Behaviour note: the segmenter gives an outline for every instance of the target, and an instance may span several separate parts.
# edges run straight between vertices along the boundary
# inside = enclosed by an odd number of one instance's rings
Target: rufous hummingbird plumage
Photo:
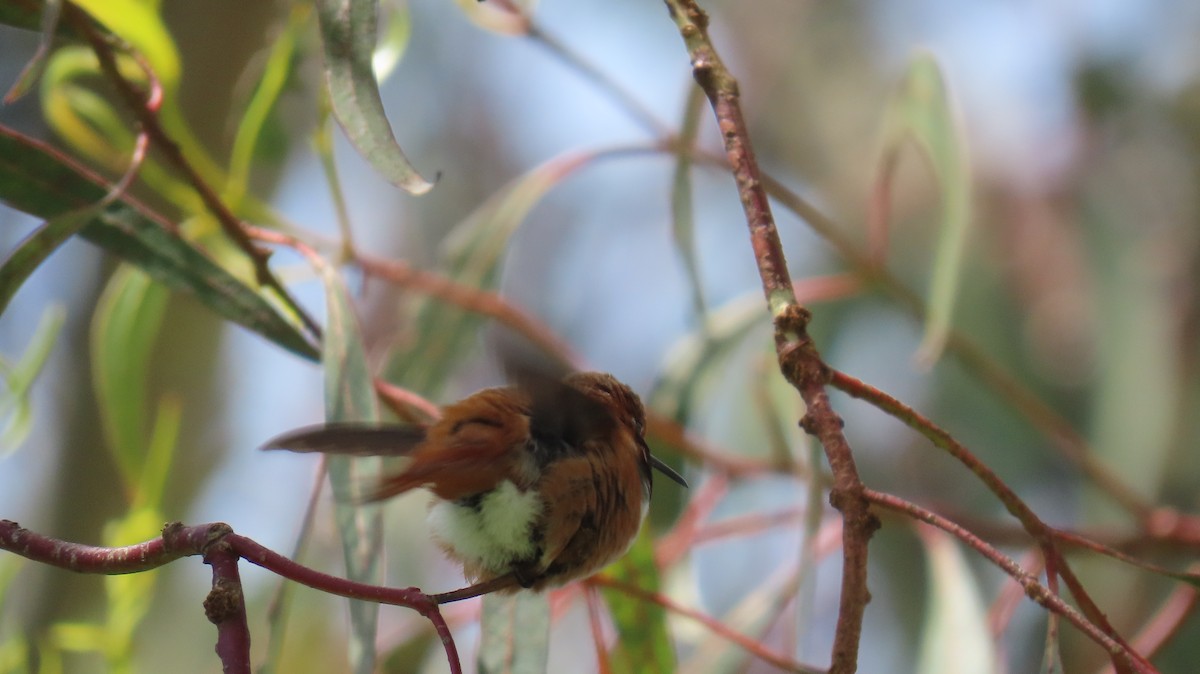
[[[430,426],[338,424],[302,428],[272,439],[263,448],[362,455],[408,455],[412,458],[397,474],[385,475],[364,500],[376,502],[423,486],[436,495],[428,517],[433,536],[449,556],[460,562],[469,581],[481,584],[511,574],[521,587],[539,590],[591,575],[625,553],[636,536],[652,493],[652,467],[686,488],[684,478],[650,454],[644,437],[645,411],[636,393],[608,373],[577,373],[561,378],[533,374],[522,377],[517,386],[482,390],[444,408],[442,417]]]

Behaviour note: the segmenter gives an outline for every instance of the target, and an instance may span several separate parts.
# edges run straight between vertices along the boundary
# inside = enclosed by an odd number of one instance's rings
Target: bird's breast
[[[505,573],[517,562],[534,558],[538,555],[540,547],[539,537],[536,533],[536,525],[543,515],[545,505],[535,489],[521,490],[510,480],[502,480],[494,489],[471,497],[452,501],[438,500],[430,508],[429,521],[433,534],[447,551],[470,568],[496,575]]]

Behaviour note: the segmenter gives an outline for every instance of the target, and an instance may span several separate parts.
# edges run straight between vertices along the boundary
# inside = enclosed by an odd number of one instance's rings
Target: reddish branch
[[[707,16],[693,0],[665,0],[690,55],[694,78],[710,100],[741,200],[764,292],[775,323],[777,352],[783,376],[798,390],[808,409],[801,425],[821,442],[835,479],[829,500],[843,515],[843,571],[838,621],[831,657],[830,673],[845,674],[856,671],[863,616],[870,597],[867,585],[867,545],[879,524],[863,495],[864,486],[859,478],[850,447],[843,434],[841,418],[831,409],[825,389],[829,374],[807,332],[809,313],[797,302],[763,182],[741,110],[737,83],[720,59],[707,34]]]
[[[844,373],[832,372],[832,385],[850,395],[863,400],[903,422],[949,454],[973,472],[997,497],[1037,543],[1045,559],[1048,577],[1052,586],[1056,577],[1061,578],[1070,590],[1090,624],[1102,631],[1106,638],[1120,646],[1117,650],[1108,649],[1118,672],[1143,671],[1155,671],[1152,665],[1130,647],[1109,623],[1107,617],[1092,600],[1057,547],[1056,541],[1059,537],[1054,529],[1046,524],[1016,494],[1003,480],[951,435],[915,410],[882,391]]]
[[[461,674],[461,666],[452,635],[438,608],[439,599],[452,594],[430,596],[415,588],[398,589],[362,584],[312,570],[233,532],[228,525],[221,523],[187,526],[177,522],[165,525],[160,538],[133,545],[114,548],[89,546],[57,540],[28,530],[9,520],[0,520],[0,548],[39,562],[80,573],[121,574],[142,572],[154,569],[186,556],[202,556],[213,568],[213,585],[204,605],[207,617],[218,627],[217,651],[226,673],[250,673],[249,652],[250,638],[237,564],[238,559],[244,559],[284,577],[316,589],[340,596],[412,608],[430,621],[442,642],[452,673]],[[482,593],[477,585],[475,594],[460,591],[456,599]]]

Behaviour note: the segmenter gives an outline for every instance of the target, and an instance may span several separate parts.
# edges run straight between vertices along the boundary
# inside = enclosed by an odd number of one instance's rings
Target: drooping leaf
[[[673,177],[671,202],[672,224],[675,245],[683,261],[692,295],[694,308],[699,321],[703,321],[707,310],[695,241],[692,184],[691,175],[693,162],[691,155],[693,151],[701,117],[706,100],[703,90],[698,86],[692,86],[685,104],[684,117],[677,139],[678,146]]]
[[[26,64],[3,100],[4,104],[9,104],[24,96],[33,86],[44,70],[58,26],[62,5],[62,0],[46,0],[43,7],[40,28],[42,35],[39,45],[34,54]]]
[[[916,670],[920,674],[958,674],[962,672],[985,674],[996,671],[996,656],[987,617],[987,607],[976,579],[956,541],[945,532],[920,524],[919,533],[924,544],[928,562],[927,579],[929,590],[929,601]]]
[[[45,23],[44,4],[37,0],[9,0],[0,4],[0,24],[2,24],[33,31],[41,31]],[[56,27],[56,36],[74,38],[78,36],[72,27],[62,22],[57,22]]]
[[[89,206],[66,212],[49,219],[12,249],[0,265],[0,313],[4,312],[12,299],[28,277],[63,243],[100,215],[106,204],[101,201]]]
[[[27,436],[32,422],[31,388],[43,368],[65,320],[65,312],[61,306],[53,305],[45,310],[24,354],[15,364],[10,365],[6,362],[0,362],[3,378],[7,389],[0,401],[0,418],[6,418],[0,437],[0,455],[12,450],[21,444]]]
[[[183,410],[180,398],[175,395],[164,395],[158,402],[155,415],[135,493],[134,508],[145,508],[158,509],[161,503],[167,480],[179,437]]]
[[[170,295],[168,289],[134,267],[122,266],[110,278],[95,309],[90,334],[92,381],[107,445],[122,478],[122,487],[126,494],[134,495],[147,456],[149,427],[148,414],[147,374],[152,350],[157,339]]]
[[[550,610],[547,595],[539,593],[520,592],[506,595],[492,594],[483,596],[481,622],[482,635],[478,655],[478,670],[480,674],[542,674],[546,672],[549,644]]]
[[[325,57],[325,73],[334,114],[358,152],[382,175],[392,183],[414,194],[426,193],[433,185],[418,174],[398,145],[386,116],[372,65],[377,36],[377,0],[317,0],[317,6]]]
[[[675,653],[667,623],[667,611],[658,604],[645,601],[614,589],[606,589],[603,594],[610,611],[618,639],[611,652],[610,661],[613,672],[648,673],[660,672],[667,673],[676,671]],[[647,527],[643,527],[639,537],[626,555],[607,570],[618,580],[650,592],[660,591],[660,578],[654,554],[654,541]]]
[[[322,360],[325,370],[325,396],[326,418],[328,422],[374,422],[379,420],[379,410],[354,308],[342,279],[333,267],[321,264],[320,271],[326,288],[327,324],[323,344]],[[382,514],[377,506],[355,506],[355,487],[362,481],[378,474],[380,460],[376,457],[329,456],[328,469],[335,500],[334,514],[342,544],[348,579],[376,585],[381,581]],[[378,604],[350,600],[350,660],[353,671],[359,674],[371,674],[375,667],[375,641],[378,618]]]
[[[142,269],[156,280],[171,288],[191,291],[202,302],[222,316],[260,334],[286,349],[306,358],[317,360],[317,351],[292,323],[283,318],[261,295],[238,280],[177,234],[173,226],[141,204],[128,197],[122,197],[109,204],[79,232],[84,238]],[[0,126],[0,200],[13,208],[44,218],[54,218],[65,211],[85,207],[105,197],[106,189],[102,180],[72,160],[46,145]]]
[[[883,185],[888,186],[896,157],[906,142],[911,140],[928,159],[941,195],[941,216],[929,287],[924,335],[917,353],[917,361],[928,367],[939,358],[948,336],[965,252],[971,216],[971,176],[966,156],[964,136],[951,97],[936,59],[929,52],[919,52],[911,61],[901,85],[891,103],[885,127],[883,155],[878,180]]]
[[[1060,621],[1057,614],[1053,612],[1047,612],[1047,620],[1046,637],[1040,674],[1064,674],[1059,637],[1059,627]]]
[[[699,387],[712,380],[727,362],[727,357],[736,347],[757,334],[756,330],[767,331],[770,325],[759,294],[752,294],[733,300],[713,311],[705,328],[684,337],[672,348],[664,365],[663,374],[651,398],[651,407],[671,414],[677,421],[685,422],[690,418],[692,405]]]
[[[250,171],[264,128],[282,93],[292,71],[296,54],[297,45],[311,12],[307,5],[299,4],[292,7],[287,24],[272,44],[262,73],[237,127],[230,155],[228,177],[223,196],[233,211],[238,212],[243,199],[249,190]]]

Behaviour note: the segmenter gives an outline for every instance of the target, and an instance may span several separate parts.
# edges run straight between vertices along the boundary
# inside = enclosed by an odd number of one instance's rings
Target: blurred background
[[[865,248],[870,200],[881,157],[888,107],[917,49],[934,55],[959,120],[973,192],[969,240],[953,325],[1085,436],[1096,455],[1146,502],[1194,511],[1200,487],[1197,409],[1200,312],[1197,193],[1200,152],[1200,5],[1166,0],[905,2],[705,2],[722,57],[738,79],[753,141],[765,170],[830,217],[847,239]],[[388,185],[336,134],[335,152],[358,248],[435,269],[449,233],[503,187],[556,157],[585,152],[587,166],[555,183],[516,230],[504,254],[500,291],[558,332],[592,368],[613,372],[651,400],[693,368],[704,369],[682,419],[698,436],[732,454],[769,460],[782,444],[804,465],[812,449],[794,426],[803,406],[773,372],[769,324],[734,185],[723,171],[698,165],[693,172],[696,259],[707,316],[698,315],[686,264],[671,231],[672,153],[609,151],[650,147],[681,126],[691,82],[686,51],[661,2],[541,2],[531,11],[543,38],[489,32],[448,0],[411,0],[407,50],[382,87],[396,138],[420,171],[439,180],[431,193],[415,198]],[[168,479],[163,515],[190,523],[222,521],[274,550],[290,552],[314,480],[315,460],[255,450],[270,435],[322,419],[322,371],[246,331],[228,325],[188,296],[172,296],[148,368],[150,400],[172,395],[182,406],[182,430]],[[126,506],[102,438],[92,389],[89,339],[95,305],[115,262],[78,238],[64,246],[29,280],[0,320],[0,354],[13,361],[27,348],[48,305],[62,306],[65,322],[32,393],[32,429],[23,444],[0,448],[0,516],[58,538],[93,543]],[[930,369],[914,364],[923,326],[905,306],[869,284],[848,295],[811,294],[814,336],[828,363],[900,398],[956,434],[1051,524],[1136,537],[1136,523],[1064,459],[1051,440],[950,353]],[[825,665],[836,613],[839,555],[826,550],[808,583],[810,598],[781,622],[746,617],[795,570],[804,530],[795,516],[785,524],[697,545],[667,573],[667,592],[807,663]],[[181,57],[179,105],[195,134],[219,164],[228,161],[234,131],[293,6],[286,2],[163,2],[162,14]],[[312,144],[322,66],[311,24],[254,163],[253,193],[318,242],[338,237],[335,207]],[[866,405],[835,396],[865,482],[968,522],[990,522],[997,537],[1014,529],[1000,505],[958,465]],[[928,569],[944,569],[905,520],[887,519],[872,544],[871,591],[860,672],[931,670],[925,637],[938,600]],[[165,568],[137,645],[142,671],[215,671],[210,628],[198,608],[209,583],[208,571],[187,560]],[[893,185],[887,266],[914,292],[926,293],[938,234],[940,189],[920,151],[901,151]],[[25,565],[5,596],[0,632],[36,639],[55,623],[92,620],[104,612],[103,581]],[[424,538],[423,496],[411,496],[387,508],[389,584],[451,590],[462,578]],[[341,601],[300,591],[288,636],[284,671],[343,671],[345,610]],[[1175,587],[1172,582],[1110,562],[1080,559],[1079,573],[1119,630],[1133,635]],[[347,271],[360,305],[368,350],[381,369],[406,331],[412,292]],[[804,504],[808,479],[779,475],[733,481],[715,497],[706,521],[794,511]],[[793,279],[802,282],[848,271],[847,263],[795,213],[776,208]],[[771,671],[688,621],[672,622],[682,671]],[[382,649],[405,648],[386,671],[443,671],[424,622],[404,611],[383,611]],[[994,671],[1031,672],[1041,658],[1046,614],[1022,601],[996,647]],[[551,671],[595,671],[585,609],[574,601],[556,625]],[[445,381],[424,392],[442,403],[502,380],[482,338],[476,338]],[[967,551],[957,572],[991,622],[1004,576]],[[6,88],[38,46],[38,34],[0,25],[0,81]],[[36,93],[0,108],[0,123],[57,143]],[[272,262],[315,315],[325,311],[321,284],[298,258],[281,251]],[[1193,618],[1156,661],[1165,672],[1184,672],[1199,657],[1200,627]],[[325,495],[308,564],[337,574],[341,569]],[[723,358],[693,362],[697,334],[704,327],[746,331]],[[1066,671],[1091,671],[1105,664],[1098,648],[1064,628]],[[276,579],[245,568],[252,627],[261,626]],[[39,222],[0,205],[0,240],[10,249]],[[589,64],[641,106],[637,112],[565,59],[555,43]],[[684,506],[685,495],[663,489],[654,522],[667,527]],[[450,611],[463,652],[472,653],[471,607]],[[704,109],[697,145],[719,152],[715,126]],[[105,671],[102,659],[68,655],[65,671]],[[711,478],[703,466],[689,465],[693,497]],[[1155,559],[1178,567],[1189,556],[1170,548]],[[174,207],[143,186],[139,195],[170,214]],[[781,422],[763,419],[764,390]]]

